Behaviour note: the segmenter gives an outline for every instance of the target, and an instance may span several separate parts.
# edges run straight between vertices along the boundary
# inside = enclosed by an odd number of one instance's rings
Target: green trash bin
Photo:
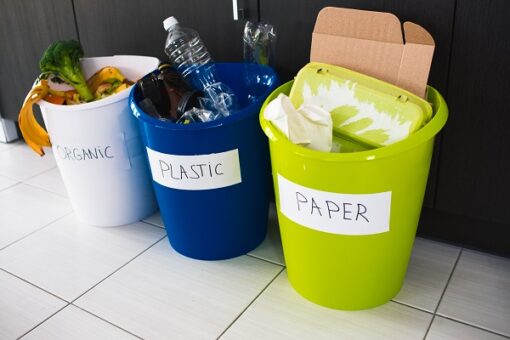
[[[388,146],[366,151],[347,153],[325,153],[294,145],[262,115],[267,104],[281,93],[289,94],[293,81],[278,87],[265,101],[260,114],[260,123],[269,140],[276,202],[284,254],[290,283],[302,296],[320,305],[336,309],[351,310],[367,309],[386,303],[398,293],[403,283],[413,244],[421,210],[429,171],[435,136],[446,123],[448,112],[445,101],[434,88],[428,87],[428,101],[432,104],[434,115],[427,124],[404,140]]]

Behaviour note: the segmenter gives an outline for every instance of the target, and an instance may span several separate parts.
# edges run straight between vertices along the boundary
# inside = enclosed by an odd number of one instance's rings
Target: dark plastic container
[[[162,218],[172,247],[181,254],[197,259],[210,260],[226,259],[242,255],[257,247],[263,240],[266,234],[270,186],[270,167],[267,140],[258,123],[258,114],[265,99],[279,84],[278,77],[270,67],[254,64],[230,63],[220,63],[216,65],[219,79],[228,85],[237,95],[241,109],[226,117],[211,122],[182,125],[158,120],[144,113],[137,105],[140,95],[138,87],[134,86],[130,94],[129,102],[134,115],[138,120],[142,137],[150,163],[154,187]],[[215,186],[215,178],[204,178],[210,174],[223,180],[221,176],[229,175],[231,166],[220,163],[216,164],[217,154],[225,154],[238,158],[238,180],[212,188],[205,189],[200,186],[189,188],[178,188],[174,186],[197,186],[192,180],[198,176],[197,182],[204,181]],[[199,159],[193,166],[188,160],[198,155]]]

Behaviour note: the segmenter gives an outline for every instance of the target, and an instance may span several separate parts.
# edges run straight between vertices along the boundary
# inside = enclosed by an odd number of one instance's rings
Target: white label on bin
[[[217,153],[201,155],[173,155],[158,152],[147,147],[148,157],[154,181],[164,186],[176,189],[189,190],[205,190],[225,187],[241,183],[241,176],[238,149]]]
[[[301,186],[290,181],[278,174],[279,199],[281,213],[291,220],[306,227],[329,233],[348,235],[367,235],[388,232],[389,228],[391,201],[391,191],[385,192],[365,194],[343,194],[317,190]]]
[[[59,138],[52,136],[54,142],[52,146],[57,161],[62,166],[78,166],[83,167],[85,164],[100,163],[104,166],[110,166],[114,168],[130,168],[130,163],[128,159],[124,142],[124,136],[121,132],[120,134],[101,138],[101,136],[94,136],[93,143],[77,136],[69,139],[68,143],[63,138]]]

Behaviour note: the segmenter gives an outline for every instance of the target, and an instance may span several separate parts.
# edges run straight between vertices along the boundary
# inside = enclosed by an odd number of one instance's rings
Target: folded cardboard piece
[[[406,22],[402,25],[398,18],[390,13],[377,12],[342,8],[326,7],[319,12],[312,36],[312,40],[310,61],[326,63],[340,66],[366,74],[401,87],[421,97],[425,97],[425,92],[434,50],[434,41],[431,35],[422,27],[411,22]]]

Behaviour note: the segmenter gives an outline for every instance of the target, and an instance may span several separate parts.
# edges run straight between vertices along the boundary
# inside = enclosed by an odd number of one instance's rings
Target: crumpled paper
[[[288,96],[281,94],[268,104],[264,112],[264,117],[268,120],[284,134],[292,143],[316,150],[321,151],[328,152],[332,151],[332,138],[333,134],[331,114],[317,105],[303,104],[296,110]]]

